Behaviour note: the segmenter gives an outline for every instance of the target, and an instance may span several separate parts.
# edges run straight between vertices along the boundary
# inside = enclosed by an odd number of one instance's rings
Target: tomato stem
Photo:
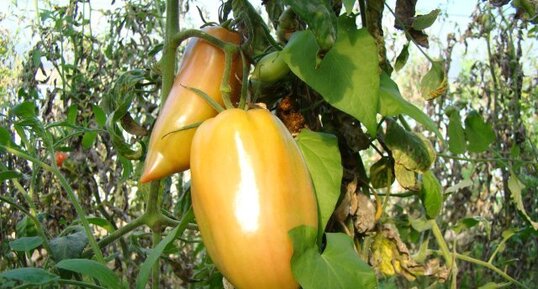
[[[250,100],[246,99],[248,98],[248,82],[249,66],[247,63],[246,58],[242,49],[240,49],[240,53],[242,61],[243,69],[242,83],[241,90],[241,94],[239,103],[238,107],[241,109],[245,109],[246,103]]]

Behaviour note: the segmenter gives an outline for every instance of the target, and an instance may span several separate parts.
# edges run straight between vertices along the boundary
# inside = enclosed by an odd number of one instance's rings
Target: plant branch
[[[443,256],[448,266],[448,267],[452,267],[453,260],[452,259],[451,253],[445,240],[439,227],[434,219],[430,220],[429,221],[431,228],[432,232],[440,248],[441,253]]]
[[[479,265],[489,269],[493,271],[508,281],[509,281],[523,288],[527,288],[528,289],[528,287],[513,278],[507,274],[503,271],[492,264],[481,260],[470,257],[469,256],[457,253],[453,253],[456,259]]]
[[[73,190],[63,175],[58,169],[59,168],[54,168],[38,159],[25,153],[13,148],[0,144],[0,148],[4,149],[7,152],[32,162],[40,166],[47,171],[48,171],[55,175],[58,179],[63,189],[65,190],[70,201],[74,207],[77,214],[83,226],[89,242],[98,262],[104,263],[104,258],[102,253],[91,231],[88,220],[86,218],[86,214],[83,208],[79,202]]]

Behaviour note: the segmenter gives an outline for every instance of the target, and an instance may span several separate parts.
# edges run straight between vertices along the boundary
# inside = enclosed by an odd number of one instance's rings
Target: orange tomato
[[[63,163],[68,157],[67,153],[59,151],[55,152],[55,157],[56,165],[61,168],[63,165]]]
[[[293,252],[291,240],[288,235],[288,231],[300,225],[318,227],[318,216],[316,199],[310,177],[304,160],[292,136],[278,118],[265,109],[255,109],[247,111],[239,109],[229,109],[203,123],[197,130],[193,140],[191,151],[191,183],[192,203],[195,215],[207,252],[223,275],[238,289],[295,289],[299,287],[293,276],[290,263]]]
[[[180,172],[189,168],[191,142],[195,129],[185,130],[168,134],[179,129],[215,116],[217,113],[204,99],[185,87],[190,87],[200,89],[213,98],[222,105],[223,103],[220,87],[223,78],[225,63],[225,56],[222,50],[199,38],[193,38],[187,45],[180,68],[168,97],[160,112],[153,129],[150,139],[143,172],[140,181],[143,183],[163,178],[176,172]],[[230,82],[232,89],[232,97],[237,97],[240,91],[242,72],[242,64],[240,55],[236,54],[233,60]],[[240,44],[240,35],[221,27],[206,27],[204,31],[220,40],[236,44]]]

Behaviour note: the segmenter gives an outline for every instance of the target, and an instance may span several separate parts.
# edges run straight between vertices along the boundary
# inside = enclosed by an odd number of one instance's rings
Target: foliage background
[[[164,1],[124,1],[97,7],[88,1],[36,2],[40,10],[33,15],[17,9],[22,3],[12,2],[0,20],[19,18],[19,35],[0,25],[0,125],[16,135],[27,151],[48,163],[54,162],[50,150],[67,152],[69,156],[61,170],[89,215],[95,216],[94,227],[97,238],[130,222],[142,211],[149,187],[137,183],[142,164],[139,159],[148,131],[157,115],[160,77],[159,66],[164,30]],[[537,27],[518,16],[510,4],[496,8],[493,2],[478,1],[466,27],[457,27],[445,35],[430,35],[428,55],[445,60],[449,83],[447,93],[428,103],[420,97],[420,81],[430,66],[428,60],[411,44],[408,63],[394,74],[403,96],[424,110],[437,124],[447,141],[451,123],[456,118],[464,119],[476,110],[494,130],[494,141],[487,151],[480,153],[467,152],[457,155],[419,125],[410,122],[411,128],[429,137],[439,155],[432,169],[443,187],[445,200],[438,222],[443,230],[446,241],[459,251],[486,261],[498,249],[494,264],[530,288],[538,281],[538,242],[536,230],[529,221],[538,219],[536,158],[537,154],[538,65],[536,56]],[[78,217],[64,190],[53,175],[34,164],[6,153],[0,153],[2,172],[0,192],[37,216],[45,226],[47,236],[66,236]],[[162,286],[168,288],[182,284],[187,288],[218,288],[222,279],[205,254],[195,226],[191,225],[183,236],[175,242],[161,264]],[[0,271],[23,266],[45,266],[47,259],[39,249],[24,253],[13,251],[10,242],[19,238],[36,236],[35,228],[20,209],[11,205],[1,205],[0,210]],[[420,201],[415,194],[406,195],[401,187],[393,186],[389,192],[397,195],[387,199],[384,220],[396,224],[402,240],[414,255],[429,235],[417,229],[413,219],[420,215]],[[110,267],[132,283],[151,247],[151,235],[147,229],[139,229],[108,248]],[[175,216],[185,213],[187,175],[177,175],[164,182],[163,209]],[[459,261],[458,288],[477,288],[491,282],[502,283],[497,275],[483,266]],[[393,28],[392,17],[385,9],[384,31],[388,60],[393,66],[405,42],[405,35]],[[33,111],[20,103],[33,103],[37,108],[36,116],[53,138],[46,144],[32,125],[17,128],[17,112]],[[401,277],[387,277],[381,283],[384,288],[438,288],[449,285],[424,277],[410,282]],[[181,26],[200,23],[196,1],[181,1]],[[374,150],[360,152],[367,169],[380,158]],[[442,12],[437,23],[450,23],[452,15]],[[17,46],[24,36],[32,39],[30,48]],[[106,116],[117,112],[117,124],[105,123]],[[454,59],[454,51],[467,50],[462,59]],[[477,58],[474,49],[485,56]]]

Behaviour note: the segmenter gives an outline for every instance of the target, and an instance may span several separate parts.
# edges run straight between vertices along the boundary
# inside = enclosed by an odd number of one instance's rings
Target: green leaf
[[[32,59],[33,65],[37,67],[41,65],[41,59],[42,55],[40,50],[34,49],[32,52]]]
[[[15,251],[28,252],[38,247],[43,243],[43,239],[38,236],[34,236],[36,237],[21,237],[15,240],[9,242],[9,247],[10,245],[11,250]]]
[[[310,31],[301,31],[294,34],[283,50],[283,56],[293,73],[315,90],[330,104],[336,108],[351,115],[362,122],[372,136],[376,136],[377,126],[376,114],[379,106],[379,75],[377,47],[375,41],[366,29],[357,30],[355,24],[352,19],[348,19],[344,16],[339,18],[338,25],[338,37],[334,46],[325,56],[317,68],[316,65],[316,54],[318,48],[313,35]]]
[[[446,85],[448,84],[445,71],[444,70],[444,61],[434,61],[430,69],[422,79],[420,84],[422,97],[426,100],[432,100],[442,95],[446,92],[448,86]]]
[[[436,20],[440,12],[440,9],[434,9],[436,10],[432,10],[429,14],[416,16],[412,24],[412,28],[419,31],[427,28],[431,26]]]
[[[423,218],[419,218],[415,219],[411,217],[409,217],[409,222],[412,228],[418,232],[423,232],[432,228],[431,223],[426,219],[422,217]]]
[[[401,114],[407,115],[423,125],[427,129],[435,133],[438,138],[442,140],[442,136],[438,129],[436,124],[431,119],[431,118],[418,108],[404,99],[400,93],[398,86],[385,72],[382,72],[380,79],[379,99],[380,99],[379,113],[384,116],[395,116]]]
[[[522,192],[525,187],[523,184],[512,170],[510,176],[508,180],[508,187],[510,191],[512,200],[516,206],[519,212],[525,219],[534,229],[534,230],[538,230],[538,222],[533,221],[529,215],[528,215],[524,206]]]
[[[4,171],[1,171],[0,174],[0,183],[6,180],[10,179],[14,179],[21,178],[22,176],[22,174],[20,172],[12,170],[8,170]]]
[[[469,152],[479,153],[484,151],[488,149],[489,145],[495,140],[495,133],[491,125],[485,122],[482,117],[479,113],[473,110],[467,116],[465,120],[465,135],[468,141],[468,145],[467,148]]]
[[[458,110],[453,110],[449,116],[449,124],[447,129],[449,150],[455,154],[463,154],[466,149],[466,142],[465,133],[459,114]]]
[[[168,245],[183,233],[189,223],[193,218],[193,212],[191,207],[187,212],[182,218],[179,225],[169,232],[167,236],[159,242],[159,244],[153,248],[140,268],[138,276],[136,280],[136,289],[144,289],[147,282],[152,271],[153,265],[157,262],[160,257],[162,253]]]
[[[91,224],[98,226],[110,232],[114,231],[114,228],[111,223],[107,220],[103,218],[99,217],[86,217],[87,221]],[[80,220],[76,220],[75,223],[80,223]]]
[[[337,18],[327,0],[313,0],[302,2],[303,1],[283,0],[284,3],[290,6],[293,11],[306,23],[307,23],[309,28],[313,33],[322,53],[330,50],[335,43],[337,32]]]
[[[66,122],[72,125],[75,125],[77,116],[78,108],[76,104],[72,104],[68,109]]]
[[[403,165],[408,170],[424,172],[428,170],[436,157],[432,144],[422,136],[410,131],[404,129],[394,121],[391,121],[388,125],[385,136],[385,143],[392,152],[393,157],[396,163]]]
[[[459,220],[455,226],[453,227],[454,233],[458,234],[464,230],[471,228],[481,223],[483,224],[487,234],[489,235],[491,231],[491,225],[488,220],[483,217],[479,216],[472,216],[474,217],[470,217],[464,218]]]
[[[107,118],[105,113],[101,107],[97,105],[93,105],[92,108],[96,122],[100,128],[104,127],[106,124],[106,120]]]
[[[121,288],[125,288],[121,283],[121,281],[115,273],[110,269],[104,265],[100,263],[93,260],[83,259],[67,259],[63,260],[56,264],[58,268],[86,275],[99,281],[103,285],[107,288],[113,288],[111,289]]]
[[[119,157],[118,155],[118,161],[120,162],[122,171],[121,179],[123,180],[127,180],[130,178],[131,174],[133,171],[133,165],[131,160],[124,157],[120,155]]]
[[[7,145],[11,143],[11,135],[10,131],[9,131],[5,128],[4,127],[0,127],[0,144],[3,145]]]
[[[400,69],[404,67],[408,60],[409,56],[409,43],[408,43],[404,45],[400,53],[397,57],[394,67],[395,71],[399,71]]]
[[[384,157],[374,163],[370,168],[370,182],[373,188],[384,188],[389,186],[393,183],[395,178],[394,173],[394,164],[390,158]]]
[[[55,238],[50,241],[50,246],[52,251],[53,259],[57,262],[66,259],[78,258],[88,243],[88,239],[82,227],[78,226],[75,228],[76,232],[65,236]]]
[[[20,103],[11,109],[10,113],[16,116],[21,119],[23,119],[32,118],[37,116],[37,109],[34,103],[30,101]]]
[[[0,277],[7,279],[17,280],[22,282],[26,284],[40,285],[44,285],[55,281],[59,279],[60,277],[42,269],[38,268],[25,267],[23,268],[19,268],[2,272],[0,272]]]
[[[429,219],[433,219],[438,216],[442,208],[443,200],[442,188],[440,183],[436,177],[431,171],[427,171],[423,176],[421,194],[421,199],[426,212],[426,214]]]
[[[356,1],[357,0],[343,0],[342,2],[346,11],[346,14],[349,15],[353,12],[353,8]]]
[[[502,288],[506,288],[506,284],[500,284],[493,282],[489,282],[477,288],[480,289],[493,289]]]
[[[97,132],[93,131],[88,131],[83,135],[82,140],[82,145],[83,149],[87,150],[91,148],[97,136]]]
[[[294,253],[291,261],[292,271],[296,279],[304,289],[348,289],[352,288],[371,289],[377,288],[377,280],[373,269],[358,256],[351,238],[343,233],[326,233],[327,244],[324,252],[320,254],[315,243],[316,232],[314,228],[305,226],[301,226],[291,230],[289,234],[292,240],[294,249]]]
[[[303,155],[312,178],[317,197],[318,206],[320,213],[320,218],[319,237],[323,233],[324,229],[334,210],[340,194],[340,189],[343,172],[343,168],[341,164],[341,156],[339,151],[337,139],[334,135],[314,132],[305,128],[300,133],[297,138],[298,145]]]

